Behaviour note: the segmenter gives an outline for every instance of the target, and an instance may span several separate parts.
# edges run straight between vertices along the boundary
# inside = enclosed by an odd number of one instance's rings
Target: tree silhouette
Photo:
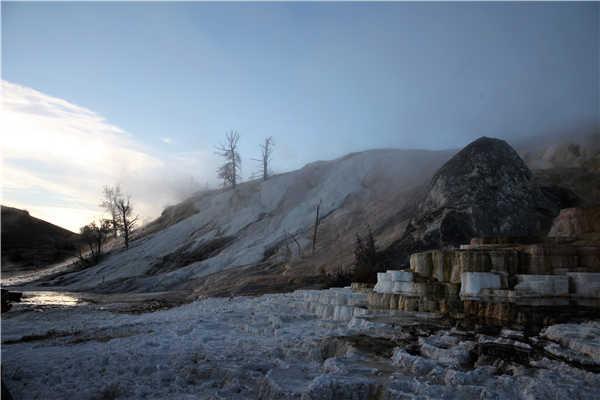
[[[230,131],[226,136],[226,142],[218,146],[217,149],[216,154],[224,158],[224,164],[217,169],[217,173],[219,178],[223,179],[224,187],[229,185],[234,188],[235,188],[240,177],[241,165],[241,159],[238,151],[239,135],[236,131]]]

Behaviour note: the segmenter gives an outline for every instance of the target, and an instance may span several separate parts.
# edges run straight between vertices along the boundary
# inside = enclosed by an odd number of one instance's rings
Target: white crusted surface
[[[573,288],[573,295],[578,297],[595,298],[600,298],[600,273],[567,273],[567,275],[571,281]]]
[[[534,275],[529,274],[525,275],[517,275],[518,283],[514,288],[516,296],[535,296],[546,297],[569,296],[569,279],[567,276],[555,275]]]
[[[463,272],[461,275],[461,296],[475,296],[479,295],[482,289],[501,289],[501,279],[500,275],[494,273],[480,272]]]
[[[575,352],[590,358],[600,365],[600,322],[595,322],[591,322],[579,324],[559,324],[547,327],[541,335]]]
[[[412,272],[408,271],[400,271],[388,270],[386,274],[389,276],[390,280],[394,281],[395,282],[413,282],[414,280],[414,275]]]
[[[116,314],[89,306],[24,313],[3,319],[2,341],[23,339],[27,335],[41,335],[41,339],[2,345],[3,379],[16,399],[83,399],[112,398],[110,394],[116,392],[118,399],[305,399],[322,400],[345,399],[368,400],[376,393],[386,399],[479,399],[484,398],[507,399],[560,398],[593,399],[600,388],[600,375],[574,368],[560,362],[543,359],[531,362],[535,368],[511,368],[511,374],[501,373],[491,366],[469,366],[469,355],[474,351],[473,344],[463,338],[464,333],[447,331],[420,340],[421,355],[411,355],[399,346],[391,357],[377,356],[351,346],[332,357],[324,355],[323,340],[335,340],[352,335],[376,342],[395,319],[377,321],[354,317],[350,322],[324,321],[303,310],[305,298],[322,298],[317,290],[278,295],[267,295],[253,298],[207,299],[167,310],[139,315]],[[562,341],[567,331],[578,337],[598,336],[597,330],[573,323],[568,330],[564,327],[551,327],[546,332],[547,336]],[[569,340],[563,350],[588,351]],[[403,332],[396,326],[393,331],[396,336]],[[563,332],[556,338],[552,332]]]

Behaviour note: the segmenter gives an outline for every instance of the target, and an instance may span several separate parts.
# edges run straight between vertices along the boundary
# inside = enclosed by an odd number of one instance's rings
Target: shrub
[[[376,283],[376,273],[381,272],[385,269],[382,258],[378,253],[374,237],[370,228],[369,227],[367,233],[364,238],[357,234],[356,237],[356,242],[354,251],[355,261],[352,280],[355,282],[370,283]]]
[[[352,273],[340,266],[336,270],[329,274],[327,274],[328,280],[328,287],[344,287],[350,285],[352,281]]]
[[[110,222],[107,220],[102,220],[97,224],[95,221],[81,228],[80,233],[82,241],[87,245],[89,253],[89,257],[85,257],[82,253],[79,257],[82,264],[97,264],[101,259],[103,252],[103,247],[108,238],[108,236],[111,231]]]

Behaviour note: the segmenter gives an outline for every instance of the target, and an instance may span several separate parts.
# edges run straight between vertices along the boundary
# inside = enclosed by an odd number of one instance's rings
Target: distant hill
[[[70,231],[32,216],[25,210],[5,206],[1,206],[1,235],[2,271],[7,272],[22,269],[32,269],[59,262],[78,253],[79,235]]]

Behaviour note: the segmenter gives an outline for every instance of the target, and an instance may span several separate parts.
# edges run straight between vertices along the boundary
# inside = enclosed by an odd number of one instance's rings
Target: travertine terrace
[[[441,312],[455,316],[474,316],[513,321],[527,316],[518,308],[542,306],[559,309],[579,304],[580,310],[593,309],[600,300],[600,244],[596,241],[587,239],[585,233],[577,237],[556,236],[541,239],[504,237],[498,238],[473,238],[469,244],[462,245],[457,249],[440,249],[412,254],[410,258],[410,270],[379,273],[377,283],[372,292],[368,294],[368,304],[371,308],[394,309],[409,311]],[[569,211],[557,218],[555,231],[564,231],[564,216],[577,212]]]

